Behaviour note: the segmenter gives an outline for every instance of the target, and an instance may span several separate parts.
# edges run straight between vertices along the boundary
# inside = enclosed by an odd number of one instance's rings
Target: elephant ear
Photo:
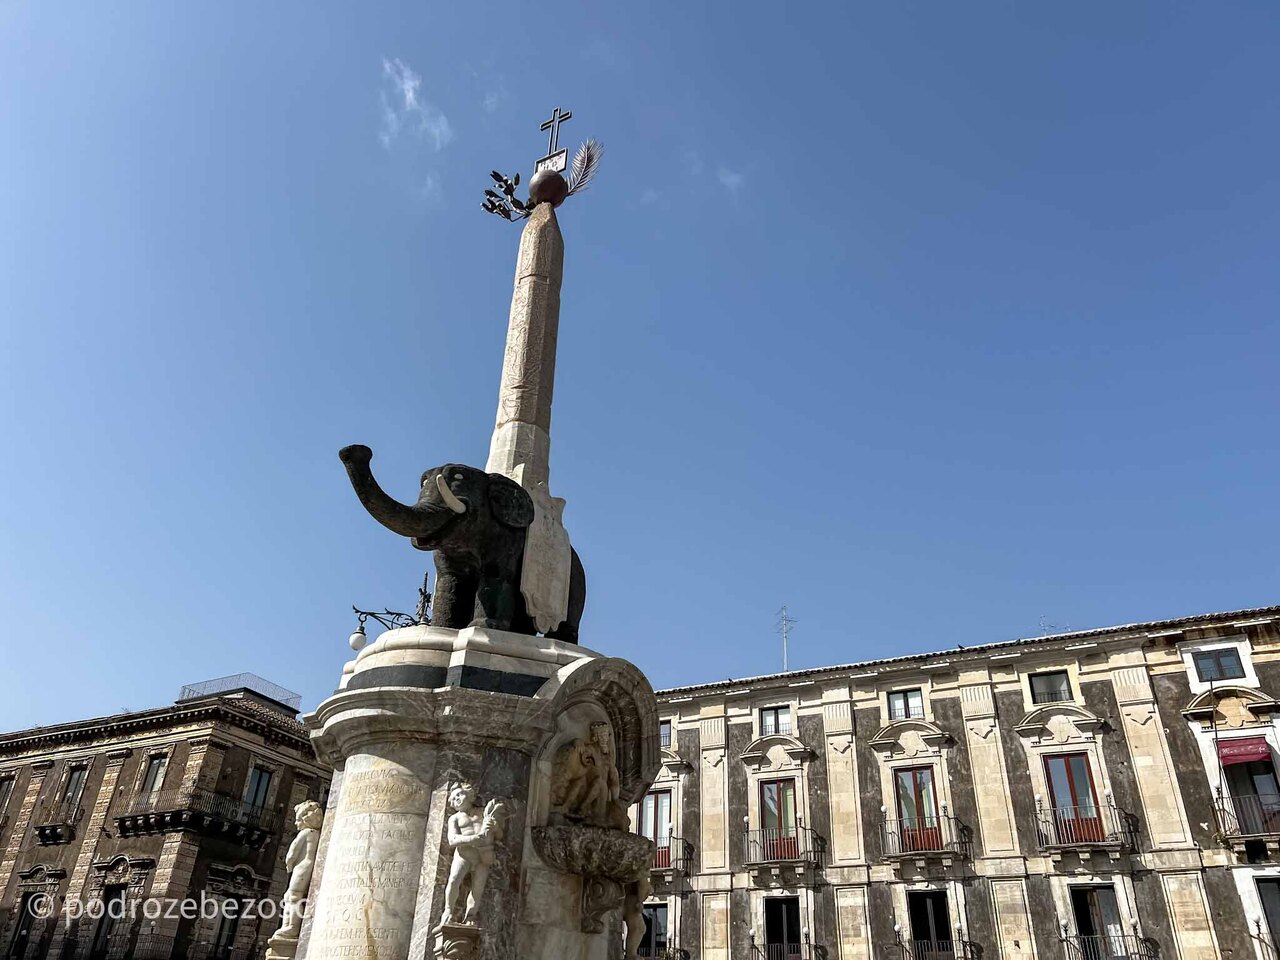
[[[491,508],[495,517],[504,525],[515,528],[527,528],[534,520],[534,507],[530,495],[518,484],[502,474],[489,474],[490,481],[488,491]]]

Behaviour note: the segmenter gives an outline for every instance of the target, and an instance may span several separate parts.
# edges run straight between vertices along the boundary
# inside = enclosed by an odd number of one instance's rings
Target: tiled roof
[[[1008,648],[1040,644],[1047,644],[1165,630],[1194,628],[1200,625],[1280,616],[1280,604],[1234,611],[1201,614],[1165,620],[1135,623],[1043,636],[1002,641],[941,651],[919,653],[859,662],[668,688],[657,691],[658,697],[668,697],[737,687],[772,680],[799,679],[929,660],[933,658],[970,659],[975,655]]]

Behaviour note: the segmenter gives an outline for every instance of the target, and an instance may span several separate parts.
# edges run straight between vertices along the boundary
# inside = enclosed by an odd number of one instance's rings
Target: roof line
[[[1136,631],[1194,625],[1200,623],[1264,615],[1280,617],[1280,604],[1225,612],[1199,614],[1163,620],[1133,623],[1050,635],[1001,641],[949,650],[925,652],[829,666],[811,668],[668,688],[655,691],[659,697],[716,689],[723,689],[772,679],[797,678],[924,660],[941,656],[964,656],[1009,647],[1120,634]]]

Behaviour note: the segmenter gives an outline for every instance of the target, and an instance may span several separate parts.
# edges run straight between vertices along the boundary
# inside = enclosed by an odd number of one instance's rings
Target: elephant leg
[[[565,621],[547,634],[547,638],[575,644],[579,642],[579,627],[585,606],[586,592],[585,572],[576,550],[572,550],[568,609]]]
[[[481,576],[474,609],[474,618],[471,622],[472,626],[507,631],[511,631],[516,611],[515,597],[516,591],[516,578],[500,570],[486,569]]]
[[[473,566],[436,551],[435,560],[437,575],[435,590],[432,597],[431,615],[432,625],[461,630],[471,622],[476,603],[478,574]]]

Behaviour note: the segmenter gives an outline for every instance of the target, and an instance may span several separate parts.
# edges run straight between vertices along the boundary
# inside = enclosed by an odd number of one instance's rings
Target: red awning
[[[1220,762],[1224,765],[1271,759],[1271,751],[1265,737],[1243,737],[1221,740],[1218,744],[1218,751]]]

